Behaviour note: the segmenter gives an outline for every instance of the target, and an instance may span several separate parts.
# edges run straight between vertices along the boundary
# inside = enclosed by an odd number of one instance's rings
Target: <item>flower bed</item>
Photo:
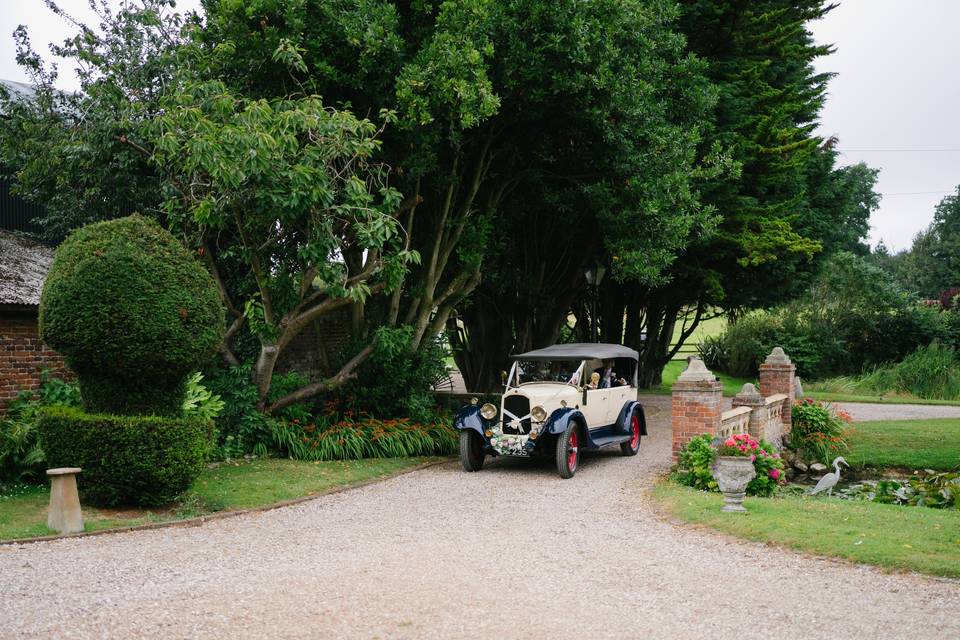
[[[756,476],[747,486],[747,496],[771,496],[778,486],[784,482],[784,464],[779,454],[775,452],[772,445],[766,441],[753,439],[749,434],[737,434],[724,440],[705,434],[694,438],[682,449],[679,455],[677,469],[673,477],[681,484],[707,491],[719,491],[712,474],[711,468],[716,456],[749,456],[754,465]]]
[[[845,452],[847,447],[844,431],[852,420],[849,414],[834,407],[829,403],[808,398],[795,402],[792,408],[792,426],[786,444],[799,458],[828,465],[832,463],[833,458]]]

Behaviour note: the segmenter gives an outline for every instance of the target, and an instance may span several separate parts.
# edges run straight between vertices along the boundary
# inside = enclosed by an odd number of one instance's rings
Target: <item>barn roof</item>
[[[5,91],[11,101],[17,101],[24,100],[28,101],[34,99],[36,95],[36,91],[33,86],[25,83],[15,81],[0,79],[0,97],[4,97],[3,92]],[[6,115],[3,112],[3,105],[0,103],[0,116]]]
[[[0,305],[38,306],[44,281],[53,259],[53,249],[28,236],[7,231],[0,230]]]

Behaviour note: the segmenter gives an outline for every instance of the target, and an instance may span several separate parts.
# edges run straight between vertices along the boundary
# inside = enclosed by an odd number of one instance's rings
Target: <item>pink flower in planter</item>
[[[780,471],[775,468],[770,470],[769,475],[772,479],[776,480],[778,479],[780,475]]]
[[[754,462],[756,459],[756,455],[751,455],[751,462]]]
[[[731,438],[729,438],[723,443],[727,446],[735,446],[736,444],[736,442]]]
[[[747,449],[748,448],[744,445],[740,445],[739,449],[745,452]]]

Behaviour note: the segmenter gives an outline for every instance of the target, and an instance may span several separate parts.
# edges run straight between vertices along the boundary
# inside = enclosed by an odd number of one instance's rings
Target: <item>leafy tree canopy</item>
[[[906,287],[926,298],[931,299],[938,297],[941,292],[960,286],[960,186],[955,193],[944,197],[936,207],[933,222],[924,230],[917,234],[909,251],[897,257],[895,269]]]

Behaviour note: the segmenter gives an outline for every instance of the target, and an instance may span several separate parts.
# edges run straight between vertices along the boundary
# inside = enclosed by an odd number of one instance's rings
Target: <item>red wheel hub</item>
[[[576,430],[571,432],[568,444],[568,450],[567,463],[570,470],[573,471],[577,465],[579,452],[578,445],[578,435]]]
[[[632,438],[630,444],[631,448],[635,449],[639,446],[640,436],[641,436],[639,422],[638,418],[635,413],[632,417],[631,422]]]

